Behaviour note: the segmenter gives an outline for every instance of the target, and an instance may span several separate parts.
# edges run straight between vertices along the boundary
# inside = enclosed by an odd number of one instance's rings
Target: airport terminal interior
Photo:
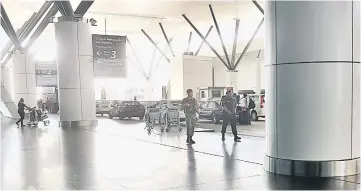
[[[0,102],[1,124],[1,190],[262,190],[360,190],[360,1],[278,1],[232,0],[226,1],[158,0],[0,0],[0,29],[1,97]]]

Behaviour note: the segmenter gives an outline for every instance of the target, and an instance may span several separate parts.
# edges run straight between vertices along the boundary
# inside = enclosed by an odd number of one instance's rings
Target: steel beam
[[[73,9],[69,0],[56,0],[58,1],[54,1],[54,2],[63,16],[73,16],[74,14],[74,13]]]
[[[132,44],[127,36],[127,40],[126,40],[129,46],[133,53],[136,60],[139,65],[141,70],[140,72],[146,79],[147,77],[147,76],[138,57],[135,50],[132,45]]]
[[[224,44],[224,43],[219,27],[214,13],[213,9],[211,5],[209,5],[209,7],[212,17],[213,21],[217,31],[219,37],[221,42],[223,51],[225,55],[227,62],[227,64],[231,67],[232,67],[231,64],[226,48]]]
[[[14,37],[11,33],[6,24],[6,21],[2,18],[4,17],[0,17],[0,22],[2,27],[12,43],[13,44],[17,43],[16,42],[17,37],[16,36]]]
[[[181,14],[188,23],[196,32],[203,40],[209,47],[212,51],[221,61],[226,67],[226,68],[230,70],[230,68],[227,64],[218,53],[210,44],[200,32],[195,26],[188,18],[185,14]]]
[[[76,9],[74,13],[76,15],[80,15],[82,18],[84,15],[88,10],[94,2],[94,0],[82,0]]]
[[[36,14],[36,16],[31,20],[29,20],[29,25],[25,30],[23,34],[21,35],[19,39],[20,43],[23,43],[24,41],[29,35],[34,28],[39,22],[40,20],[48,10],[50,6],[51,6],[53,2],[49,1],[45,1],[41,8],[39,10]]]
[[[13,46],[12,42],[13,41],[9,40],[4,47],[1,52],[0,58],[2,59],[0,59],[1,61],[10,50]],[[35,13],[30,18],[30,19],[24,23],[22,27],[16,31],[16,33],[17,37],[22,36],[20,35],[24,32],[25,28],[29,25],[29,22],[33,17]]]
[[[231,66],[234,67],[235,65],[235,59],[237,47],[237,40],[238,36],[239,24],[240,21],[237,17],[236,22],[235,29],[235,33],[233,43],[232,55]]]
[[[28,28],[31,23],[31,22],[35,17],[37,13],[35,11],[30,18],[25,22],[21,28],[20,34],[16,33],[18,38],[19,38],[20,43],[21,43],[20,38],[24,33],[26,29],[27,28]]]
[[[154,62],[155,54],[157,49],[156,48],[155,46],[154,48],[153,55],[152,56],[150,65],[147,77],[146,79],[149,80],[150,78],[151,69],[152,69]]]
[[[205,41],[203,39],[200,45],[195,53],[195,55],[199,55],[198,54],[202,47]],[[205,36],[205,38],[206,40],[209,35],[213,27],[212,25],[208,30]]]
[[[52,4],[54,2],[50,1],[45,1],[41,8],[39,10],[34,17],[32,17],[28,20],[28,24],[24,31],[20,35],[19,40],[21,44],[22,44],[29,35],[34,28],[42,17],[43,17],[46,12]],[[14,47],[10,46],[4,54],[2,54],[2,60],[1,64],[4,65],[10,60],[11,56],[11,54],[5,55],[7,54],[5,53],[12,52],[14,49]],[[6,59],[5,57],[6,56]]]
[[[9,40],[5,45],[3,49],[1,51],[0,60],[2,60],[5,55],[9,52],[9,50],[13,45],[11,40]],[[18,37],[21,33],[21,29],[18,29],[16,32],[16,33]],[[22,28],[23,28],[25,24],[24,24]]]
[[[192,32],[190,32],[189,35],[188,43],[187,50],[188,55],[190,51],[189,51],[192,37]]]
[[[165,39],[170,49],[173,56],[174,58],[175,55],[173,50],[171,46],[168,38],[162,24],[160,22],[159,25],[161,29]]]
[[[260,49],[258,53],[257,58],[261,57],[260,56],[260,54],[262,50]]]
[[[154,67],[154,70],[151,70],[149,77],[149,79],[151,79],[153,75],[152,75],[154,71],[155,70],[156,70],[163,57],[162,55],[161,55],[158,61]],[[170,44],[171,43],[173,39],[171,37],[169,40]],[[166,53],[168,49],[168,47],[166,47],[164,52]]]
[[[169,63],[170,61],[170,60],[165,54],[155,43],[149,35],[142,29],[141,30],[142,32],[148,39],[158,50],[167,60]]]
[[[2,3],[0,3],[0,13],[2,18],[1,20],[1,24],[4,29],[8,35],[11,40],[13,41],[14,45],[17,49],[22,49],[21,45],[18,39],[15,31],[8,16]]]
[[[261,27],[264,21],[264,18],[262,18],[261,22],[260,22],[255,31],[247,43],[244,49],[236,62],[234,67],[231,69],[235,70],[239,64],[241,59],[242,59],[244,55],[247,51],[251,44],[257,33]]]
[[[252,0],[252,1],[254,4],[259,10],[262,14],[263,15],[264,15],[264,11],[262,7],[260,6],[256,0]]]
[[[54,5],[56,4],[52,5],[48,12],[44,17],[40,24],[39,23],[38,27],[34,32],[27,43],[25,47],[25,51],[28,51],[31,47],[33,44],[38,38],[42,33],[50,22],[50,19],[55,16],[55,15],[58,11],[58,9],[56,5]]]

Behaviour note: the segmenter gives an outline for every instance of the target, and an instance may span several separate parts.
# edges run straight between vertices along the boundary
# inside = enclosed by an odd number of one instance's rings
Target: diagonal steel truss
[[[235,32],[234,40],[233,41],[232,56],[231,60],[230,60],[226,49],[223,40],[213,9],[211,5],[209,5],[209,7],[211,14],[216,30],[221,42],[223,51],[225,55],[226,61],[219,54],[206,39],[199,31],[197,28],[190,20],[185,14],[182,14],[183,17],[193,29],[202,39],[203,40],[202,44],[206,43],[212,51],[220,60],[228,70],[235,70],[239,64],[241,60],[247,51],[256,35],[259,30],[264,22],[264,17],[261,21],[257,27],[253,34],[248,41],[241,54],[239,58],[235,61],[236,52],[237,46],[237,41],[239,26],[239,19],[236,19]],[[253,0],[252,1],[259,11],[264,15],[264,11],[262,7],[259,5],[257,1]],[[197,51],[196,55],[197,55],[199,51]],[[210,27],[209,31],[209,33],[211,29]]]
[[[12,24],[5,10],[3,3],[0,2],[0,5],[1,25],[13,43],[16,47],[16,48],[20,50],[22,49],[21,44],[19,41],[18,36],[17,36]]]

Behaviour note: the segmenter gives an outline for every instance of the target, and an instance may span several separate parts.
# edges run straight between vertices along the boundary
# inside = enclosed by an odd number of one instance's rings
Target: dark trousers
[[[17,122],[17,123],[21,123],[21,125],[23,125],[23,121],[25,117],[25,112],[18,111],[19,116],[20,114],[20,118]]]
[[[232,116],[225,114],[224,113],[223,118],[222,131],[221,129],[222,134],[225,134],[226,132],[227,127],[230,122],[231,124],[232,132],[235,137],[237,136],[237,131],[236,127],[237,119],[236,115],[232,115]]]
[[[248,109],[245,111],[241,111],[240,114],[240,119],[239,121],[241,125],[250,125],[250,110]]]
[[[196,121],[196,114],[186,114],[186,118],[187,130],[187,136],[188,138],[192,138],[194,134],[194,130]]]

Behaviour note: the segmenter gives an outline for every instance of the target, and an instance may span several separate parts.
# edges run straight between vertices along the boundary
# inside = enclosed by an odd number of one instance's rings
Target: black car
[[[119,119],[123,119],[127,117],[127,118],[138,117],[141,121],[144,117],[145,113],[145,107],[142,105],[137,101],[120,101],[112,104],[110,109],[109,110],[109,118],[111,119],[114,117],[119,117]]]
[[[222,118],[222,110],[221,101],[218,101],[212,100],[210,101],[203,102],[201,106],[200,105],[199,119],[203,119],[212,120],[213,123],[218,124]]]

